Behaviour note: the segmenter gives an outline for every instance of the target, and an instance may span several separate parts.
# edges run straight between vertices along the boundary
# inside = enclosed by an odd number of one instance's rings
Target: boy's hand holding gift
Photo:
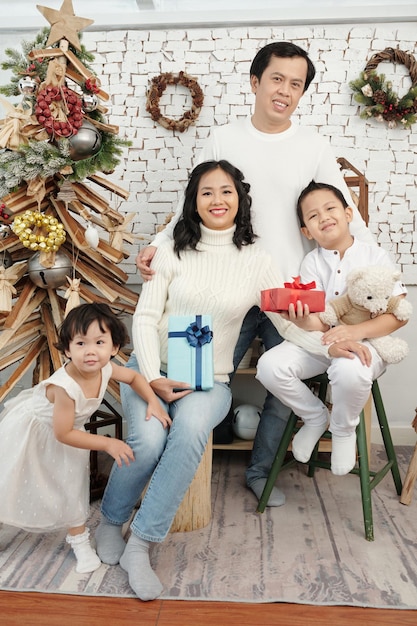
[[[293,277],[293,282],[285,282],[283,288],[276,288],[265,290],[261,292],[261,310],[282,313],[288,312],[291,304],[295,307],[299,301],[304,309],[307,304],[310,313],[324,311],[325,307],[325,293],[315,289],[316,285],[315,281],[305,284],[300,283],[300,276]]]
[[[279,313],[292,322],[306,330],[324,330],[323,325],[316,315],[312,316],[309,314],[323,312],[325,308],[325,292],[315,289],[316,285],[314,281],[306,284],[300,283],[300,276],[293,277],[293,282],[285,282],[283,288],[276,288],[265,290],[261,292],[261,310]]]
[[[301,313],[299,314],[318,313],[325,310],[325,296],[324,291],[320,291],[315,288],[317,284],[313,281],[304,285],[300,280],[300,276],[295,276],[292,283],[284,283],[284,287],[278,287],[274,289],[266,289],[261,292],[261,311],[270,311],[274,313],[289,313],[292,311]]]

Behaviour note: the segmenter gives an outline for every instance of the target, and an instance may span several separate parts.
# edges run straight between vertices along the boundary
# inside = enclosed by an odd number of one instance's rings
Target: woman
[[[168,428],[155,418],[145,419],[145,403],[126,386],[122,386],[122,405],[128,424],[128,443],[134,451],[135,461],[127,468],[114,466],[102,501],[102,519],[96,535],[98,553],[103,562],[114,564],[118,562],[128,572],[130,585],[141,600],[154,600],[162,591],[162,585],[150,566],[149,549],[153,542],[162,542],[168,533],[176,512],[193,478],[212,430],[226,416],[231,404],[229,373],[233,371],[233,353],[244,316],[253,305],[260,305],[260,290],[282,286],[282,276],[272,265],[270,258],[256,242],[251,223],[249,187],[240,171],[226,161],[203,162],[193,170],[186,188],[183,213],[174,230],[174,239],[159,246],[152,263],[155,273],[152,280],[144,284],[133,320],[134,353],[127,364],[144,375],[170,415],[171,421]],[[212,318],[215,387],[207,391],[187,391],[185,383],[167,378],[166,373],[169,316],[210,314]],[[302,342],[303,346],[314,343],[313,333],[305,333],[276,314],[268,314],[282,335]],[[129,518],[148,481],[149,485],[140,507],[131,524],[131,535],[126,546],[122,537],[122,526]]]

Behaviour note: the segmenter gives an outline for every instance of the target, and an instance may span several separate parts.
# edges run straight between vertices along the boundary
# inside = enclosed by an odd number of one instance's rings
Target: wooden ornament
[[[78,33],[94,22],[94,20],[78,17],[76,17],[73,9],[72,0],[64,0],[59,11],[39,5],[36,6],[40,12],[51,25],[51,29],[47,43],[47,46],[51,46],[52,44],[64,39],[71,43],[77,50],[81,49]]]
[[[65,310],[65,318],[71,309],[77,307],[80,303],[80,285],[81,279],[77,278],[72,279],[67,276],[67,280],[69,284],[68,288],[64,295],[64,298],[67,299],[67,302]]]
[[[17,294],[14,284],[18,279],[18,276],[12,266],[6,269],[3,264],[0,268],[0,313],[10,312],[12,308],[12,302],[13,296]]]

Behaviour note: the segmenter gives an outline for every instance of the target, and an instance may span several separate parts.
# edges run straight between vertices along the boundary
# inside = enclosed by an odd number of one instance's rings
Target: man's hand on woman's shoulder
[[[151,279],[154,272],[150,267],[151,262],[157,250],[156,246],[150,245],[143,249],[139,252],[136,258],[136,265],[144,281],[152,280]]]

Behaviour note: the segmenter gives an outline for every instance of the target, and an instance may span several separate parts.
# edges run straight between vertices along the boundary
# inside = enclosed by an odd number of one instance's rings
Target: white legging
[[[258,362],[256,377],[264,387],[290,408],[304,421],[317,425],[321,424],[327,413],[325,405],[302,381],[327,371],[331,387],[333,408],[331,413],[329,430],[336,435],[347,436],[354,431],[359,421],[359,416],[369,396],[373,380],[379,377],[385,370],[386,364],[379,356],[375,349],[367,342],[363,342],[371,351],[372,361],[369,367],[362,364],[358,357],[351,359],[342,357],[336,358],[315,355],[287,341],[280,344],[264,353]]]

